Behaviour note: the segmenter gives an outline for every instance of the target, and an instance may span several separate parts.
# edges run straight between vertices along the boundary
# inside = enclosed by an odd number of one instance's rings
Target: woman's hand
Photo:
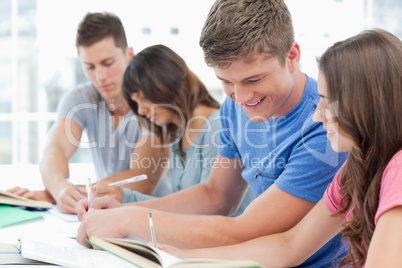
[[[107,196],[105,196],[101,198],[95,198],[92,202],[90,210],[93,209],[97,210],[102,209],[107,209],[121,207],[121,203],[111,197]],[[88,212],[88,201],[86,198],[81,200],[75,205],[75,210],[77,214],[79,222],[80,221],[82,221],[85,217],[85,216]]]
[[[113,198],[121,203],[123,199],[123,190],[121,187],[109,186],[108,186],[107,182],[101,181],[93,185],[93,193],[94,197],[98,197],[109,196]]]

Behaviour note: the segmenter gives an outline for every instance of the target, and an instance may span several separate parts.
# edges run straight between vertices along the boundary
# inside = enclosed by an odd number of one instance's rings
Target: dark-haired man
[[[136,157],[147,158],[157,164],[163,153],[159,146],[151,146],[159,143],[158,139],[141,130],[138,126],[138,120],[133,114],[122,93],[122,79],[126,68],[133,56],[133,49],[128,47],[124,28],[120,19],[112,13],[104,13],[88,13],[80,23],[77,31],[76,42],[77,51],[85,74],[89,82],[72,89],[64,95],[57,109],[57,119],[50,130],[40,165],[41,174],[46,190],[34,192],[16,187],[10,191],[23,196],[34,199],[47,200],[57,204],[61,211],[67,213],[75,213],[74,207],[76,202],[86,197],[84,186],[79,186],[81,193],[71,186],[65,179],[69,174],[69,160],[77,150],[83,131],[87,133],[97,179],[103,183],[107,183],[132,177],[141,174],[146,174],[149,179],[133,184],[124,186],[143,193],[152,194],[161,176],[162,168],[142,168],[135,165],[137,169],[130,169],[130,161],[134,161],[131,154],[135,152]],[[120,192],[114,197],[120,201],[124,201],[124,192],[126,188],[118,188]]]

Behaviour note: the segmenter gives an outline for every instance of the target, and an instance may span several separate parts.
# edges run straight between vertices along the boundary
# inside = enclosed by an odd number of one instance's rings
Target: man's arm
[[[55,204],[56,202],[46,189],[42,190],[38,190],[34,191],[18,186],[16,186],[12,188],[7,190],[7,191],[19,196],[30,199],[35,200],[47,201],[52,203]]]
[[[152,209],[180,214],[223,215],[228,215],[236,211],[241,202],[247,188],[248,184],[242,179],[241,174],[243,167],[240,159],[229,159],[218,155],[217,159],[212,167],[209,178],[203,183],[197,184],[192,187],[175,193],[165,197],[132,204],[126,204],[126,206],[139,206]]]
[[[75,152],[77,150],[82,133],[82,128],[76,123],[72,121],[63,119],[59,119],[53,125],[48,134],[47,143],[43,152],[43,156],[40,165],[40,170],[45,187],[58,205],[60,210],[65,213],[75,213],[75,203],[85,197],[68,184],[65,180],[64,177],[69,175],[68,161]]]
[[[237,209],[244,195],[248,184],[241,178],[241,172],[243,168],[236,159],[228,159],[218,155],[218,160],[211,172],[209,179],[204,183],[163,198],[138,203],[141,207],[134,205],[127,205],[120,208],[90,211],[85,217],[78,232],[77,241],[86,246],[85,238],[92,235],[118,237],[123,237],[129,234],[137,236],[143,239],[150,240],[148,213],[152,211],[156,236],[158,242],[185,248],[209,247],[227,245],[243,242],[264,235],[281,232],[289,229],[302,219],[305,214],[313,207],[314,203],[295,197],[281,190],[274,185],[253,201],[242,215],[234,218],[220,215],[229,215]]]
[[[190,250],[184,250],[165,245],[158,244],[159,248],[183,259],[190,258],[200,258],[240,260],[251,259],[256,261],[265,267],[293,267],[302,263],[315,252],[321,248],[326,243],[340,231],[343,227],[344,220],[339,217],[333,217],[333,215],[328,209],[323,201],[320,201],[296,226],[285,232],[261,237],[241,243],[222,247],[209,248]],[[397,266],[388,266],[391,267],[399,267]]]
[[[97,183],[94,187],[94,192],[98,198],[99,197],[107,195],[111,196],[120,202],[123,200],[123,193],[120,187],[107,187],[109,183],[126,179],[142,174],[146,174],[148,178],[145,180],[124,185],[123,187],[146,194],[152,195],[158,184],[168,164],[167,162],[169,158],[169,148],[161,148],[161,140],[154,136],[142,136],[137,142],[137,146],[133,149],[131,160],[130,169],[128,170],[117,173],[110,176]]]

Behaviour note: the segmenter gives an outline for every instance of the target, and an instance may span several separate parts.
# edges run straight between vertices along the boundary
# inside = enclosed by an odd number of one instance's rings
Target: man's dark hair
[[[77,48],[80,46],[86,47],[90,46],[99,41],[107,37],[113,37],[116,46],[124,50],[128,47],[124,28],[122,23],[120,19],[116,15],[106,12],[101,13],[87,13],[86,15],[80,23],[78,27],[76,39],[76,44]]]

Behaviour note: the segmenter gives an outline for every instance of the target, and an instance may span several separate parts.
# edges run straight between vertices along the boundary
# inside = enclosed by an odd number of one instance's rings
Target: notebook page
[[[70,267],[83,268],[107,267],[120,268],[133,267],[132,264],[107,252],[99,250],[89,249],[78,244],[74,239],[62,238],[56,241],[45,241],[23,240],[21,247],[21,253],[23,257],[46,262]]]

